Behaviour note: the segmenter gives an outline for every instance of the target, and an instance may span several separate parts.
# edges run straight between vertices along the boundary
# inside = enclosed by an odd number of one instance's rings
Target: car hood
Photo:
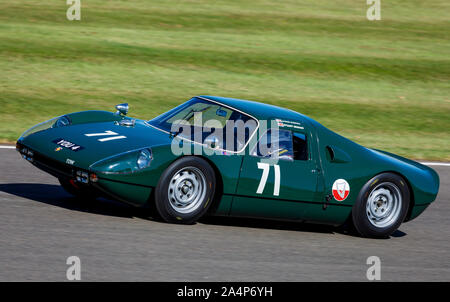
[[[172,143],[168,134],[152,127],[142,120],[137,120],[133,127],[120,126],[115,121],[86,123],[57,128],[52,128],[31,134],[20,141],[24,145],[50,158],[63,162],[73,162],[74,166],[87,169],[90,165],[102,159],[125,152],[142,148]],[[60,139],[74,144],[81,147],[74,150],[57,144]],[[121,137],[116,139],[110,139],[114,137]]]

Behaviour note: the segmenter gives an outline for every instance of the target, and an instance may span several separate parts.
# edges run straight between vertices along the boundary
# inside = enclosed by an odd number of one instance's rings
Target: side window
[[[293,151],[294,159],[297,160],[308,160],[308,151],[307,144],[306,135],[302,133],[294,133],[293,136]]]
[[[278,135],[273,131],[270,128],[260,139],[257,145],[256,145],[251,153],[252,156],[271,158],[277,158],[283,160],[288,160],[292,161],[294,159],[293,142],[292,132],[287,130],[279,130]]]

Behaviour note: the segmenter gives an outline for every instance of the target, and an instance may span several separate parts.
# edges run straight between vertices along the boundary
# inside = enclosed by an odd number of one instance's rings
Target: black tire
[[[204,159],[193,156],[187,156],[179,159],[170,165],[162,174],[155,190],[155,205],[158,213],[164,221],[172,223],[191,224],[195,222],[206,213],[212,202],[215,194],[216,180],[214,170]],[[186,197],[186,201],[181,199]],[[191,204],[188,200],[192,200]]]
[[[78,198],[83,199],[95,199],[98,197],[98,193],[96,191],[89,187],[84,186],[80,184],[76,184],[75,182],[71,183],[70,180],[62,178],[58,178],[59,181],[64,190],[68,193]]]
[[[399,175],[392,173],[383,173],[374,177],[365,184],[361,190],[353,207],[352,212],[352,218],[353,224],[357,232],[363,237],[382,238],[386,238],[396,231],[405,218],[407,214],[410,202],[410,194],[408,186],[405,180]],[[376,215],[386,215],[385,219]],[[395,199],[401,202],[396,205]]]

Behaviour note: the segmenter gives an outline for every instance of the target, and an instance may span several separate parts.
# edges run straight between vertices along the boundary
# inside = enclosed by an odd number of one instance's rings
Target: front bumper
[[[22,156],[26,160],[40,169],[58,178],[76,179],[78,174],[83,173],[87,174],[89,171],[79,168],[75,167],[75,166],[52,159],[18,142],[16,145],[16,149]],[[86,184],[87,182],[82,181]]]
[[[57,178],[62,178],[75,181],[77,185],[86,186],[90,186],[102,193],[117,200],[137,206],[141,206],[147,203],[153,188],[148,186],[138,185],[105,178],[89,171],[72,165],[55,160],[38,152],[33,149],[18,142],[16,145],[16,149],[22,156],[26,160],[38,168],[48,173]]]

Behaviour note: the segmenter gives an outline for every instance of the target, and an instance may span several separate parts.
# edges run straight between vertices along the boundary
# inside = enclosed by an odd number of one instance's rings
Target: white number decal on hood
[[[106,136],[108,137],[98,139],[98,141],[103,142],[112,140],[123,139],[127,137],[119,134],[110,130],[107,130],[107,131],[99,133],[94,133],[84,134],[84,135],[89,137],[100,136]]]

